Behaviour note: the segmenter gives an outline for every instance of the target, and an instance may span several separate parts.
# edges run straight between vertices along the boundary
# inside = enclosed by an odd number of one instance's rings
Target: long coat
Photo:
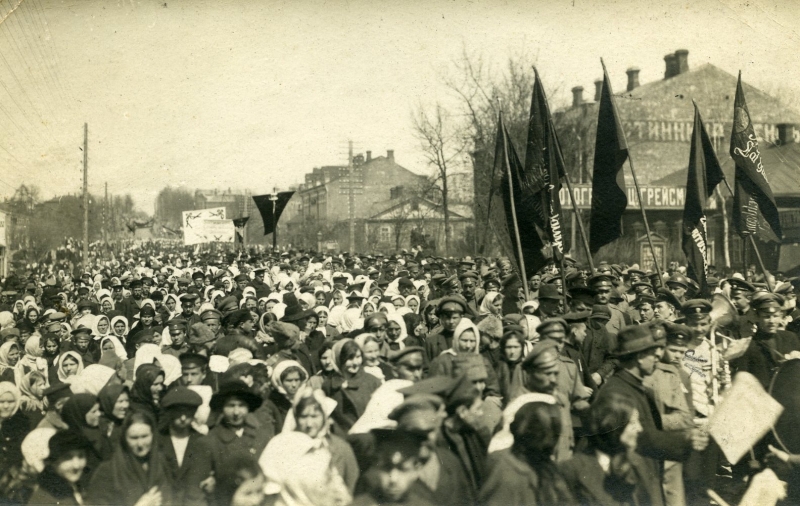
[[[489,455],[490,472],[480,492],[477,503],[481,505],[492,506],[550,506],[539,501],[537,491],[543,486],[552,486],[553,484],[544,481],[533,468],[513,455],[509,448]],[[559,501],[559,506],[575,504],[568,496]]]
[[[331,417],[345,434],[362,415],[372,395],[381,385],[381,381],[374,376],[367,373],[362,369],[356,375],[345,382],[339,375],[325,380],[322,389],[326,395],[336,401],[337,405]]]
[[[628,483],[621,478],[616,478],[605,474],[598,460],[597,456],[593,453],[576,453],[573,458],[559,465],[561,473],[568,485],[570,490],[574,493],[579,504],[603,506],[641,505],[662,504],[661,482],[647,471],[646,467],[638,455],[631,455],[628,461],[631,466],[629,477],[633,483]]]
[[[200,488],[200,483],[211,475],[213,459],[212,447],[206,437],[192,430],[183,459],[182,465],[178,465],[176,453],[169,434],[159,434],[160,446],[164,455],[167,469],[172,475],[172,481],[175,485],[174,498],[174,503],[197,506],[203,506],[207,504],[205,494]]]
[[[753,335],[753,339],[742,356],[730,362],[731,369],[733,374],[742,371],[748,372],[757,378],[765,389],[769,389],[774,370],[782,360],[778,358],[793,351],[800,350],[800,339],[792,332],[779,330],[776,334],[767,334],[759,331]]]
[[[263,430],[257,418],[252,412],[245,417],[244,431],[241,437],[237,436],[234,430],[223,423],[219,423],[208,433],[208,441],[211,447],[213,455],[213,467],[216,472],[227,464],[226,457],[241,452],[247,453],[258,459],[269,441],[270,437],[267,431]]]

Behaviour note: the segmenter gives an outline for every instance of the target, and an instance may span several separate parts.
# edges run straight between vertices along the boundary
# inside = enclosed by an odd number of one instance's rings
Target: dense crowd
[[[3,504],[238,505],[516,504],[661,505],[710,504],[707,488],[736,503],[759,472],[770,467],[789,483],[789,501],[800,497],[791,480],[799,457],[783,452],[769,433],[738,463],[729,463],[705,428],[734,374],[747,370],[768,389],[774,372],[785,360],[800,357],[800,312],[795,306],[800,280],[758,276],[754,271],[709,274],[706,293],[675,263],[663,276],[631,266],[602,263],[592,270],[566,257],[562,273],[554,264],[522,281],[507,258],[444,259],[416,251],[387,255],[324,254],[311,251],[210,253],[154,242],[120,249],[93,249],[89,266],[76,271],[75,254],[57,254],[43,263],[24,265],[4,280],[0,310],[0,500]],[[777,501],[782,491],[774,487],[760,494],[762,505]]]

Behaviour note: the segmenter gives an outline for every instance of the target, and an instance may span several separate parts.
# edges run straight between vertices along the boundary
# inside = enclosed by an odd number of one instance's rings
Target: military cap
[[[459,286],[459,283],[458,278],[456,275],[452,275],[444,280],[441,285],[446,288],[455,288]]]
[[[631,289],[635,291],[638,288],[651,291],[653,290],[653,288],[652,284],[648,281],[639,281],[631,284]]]
[[[499,290],[502,286],[500,281],[497,279],[492,277],[484,280],[483,286],[485,290],[489,290],[491,288],[489,287],[494,287]]]
[[[648,275],[645,271],[638,269],[629,269],[627,270],[627,274],[628,276],[635,275],[644,278]]]
[[[407,397],[417,394],[422,394],[437,395],[443,398],[447,395],[447,393],[453,390],[459,379],[442,376],[434,376],[422,380],[404,388],[398,389],[397,391]]]
[[[48,321],[53,322],[61,323],[66,321],[67,316],[65,313],[59,312],[53,312],[46,316],[48,317]]]
[[[221,385],[217,393],[213,395],[210,402],[210,406],[212,410],[221,412],[223,407],[228,399],[232,398],[236,398],[241,400],[247,404],[250,412],[252,412],[259,408],[264,400],[258,395],[252,392],[245,382],[238,380],[232,380]]]
[[[542,340],[534,345],[530,352],[525,358],[522,363],[523,368],[530,369],[546,369],[558,363],[559,359],[559,355],[556,342],[551,340]]]
[[[91,336],[93,333],[92,329],[87,327],[79,327],[71,331],[71,335],[76,336],[80,335],[81,334],[85,334]]]
[[[56,403],[60,399],[73,396],[73,393],[68,383],[57,383],[44,390],[43,394],[48,401],[51,406]]]
[[[558,287],[554,285],[550,284],[545,284],[539,287],[538,297],[540,300],[545,299],[560,300],[564,300],[564,296],[558,291]]]
[[[80,310],[86,308],[94,308],[95,304],[92,301],[88,300],[82,300],[78,302],[77,307]]]
[[[666,302],[672,305],[676,310],[681,308],[681,303],[677,298],[672,292],[665,288],[659,287],[656,292],[656,302]]]
[[[263,274],[265,273],[267,269],[262,267],[261,268],[257,268],[253,270],[254,275],[258,275]]]
[[[779,294],[783,296],[793,293],[793,287],[791,283],[787,282],[782,282],[775,288],[774,293]]]
[[[143,285],[142,281],[138,279],[135,279],[131,281],[129,286],[130,286],[131,289],[137,288],[141,288]]]
[[[591,310],[584,310],[586,311],[574,312],[570,312],[563,315],[563,320],[569,324],[573,323],[586,322],[591,314]]]
[[[200,395],[194,391],[184,386],[179,386],[168,390],[159,403],[161,408],[166,409],[175,406],[183,406],[198,407],[202,405],[203,401]]]
[[[417,431],[411,431],[396,429],[382,429],[372,429],[370,432],[374,438],[375,444],[375,458],[379,465],[384,466],[388,465],[396,467],[411,459],[418,459],[421,445],[428,438],[427,434]]]
[[[569,326],[567,322],[563,318],[557,317],[547,318],[538,325],[535,330],[538,334],[542,334],[549,328],[554,325],[560,325],[564,331],[564,332],[568,332]]]
[[[228,296],[223,298],[219,301],[217,309],[224,315],[230,312],[234,311],[238,309],[238,304],[237,299],[233,296]]]
[[[173,318],[167,322],[167,326],[168,326],[170,330],[177,329],[186,330],[187,326],[187,320],[180,318]]]
[[[215,320],[220,320],[222,317],[222,313],[215,309],[209,309],[200,313],[200,317],[201,321]]]
[[[691,329],[687,325],[666,321],[661,321],[662,324],[666,332],[666,340],[668,344],[673,344],[683,346],[688,345],[692,338],[693,334]]]
[[[139,317],[149,316],[154,317],[155,315],[155,310],[151,305],[147,304],[147,305],[142,306],[139,312]]]
[[[181,303],[186,302],[191,304],[193,303],[199,298],[197,294],[193,293],[186,293],[180,296]]]
[[[250,280],[248,276],[247,275],[242,273],[243,274],[239,274],[233,278],[235,282],[248,281]]]
[[[231,312],[225,315],[222,320],[222,324],[227,327],[227,326],[231,326],[235,327],[245,322],[252,320],[252,315],[248,309],[242,308]]]
[[[348,283],[348,277],[346,276],[334,276],[333,279],[333,283],[336,284],[340,284],[344,285]]]
[[[191,276],[192,280],[199,279],[204,279],[205,276],[204,276],[203,272],[199,271],[195,271]]]
[[[603,304],[593,304],[590,317],[592,319],[611,319],[611,310],[607,305]]]
[[[465,374],[456,379],[455,383],[449,391],[444,395],[445,404],[449,412],[454,406],[462,405],[479,397],[480,393],[473,383],[473,381]]]
[[[588,285],[592,287],[601,286],[603,285],[612,286],[615,279],[613,275],[605,273],[597,273],[588,278]]]
[[[712,309],[712,306],[710,302],[704,299],[691,299],[683,303],[680,309],[685,317],[700,315],[705,315],[710,313]]]
[[[785,301],[781,295],[768,292],[759,292],[752,297],[751,305],[756,311],[764,313],[775,313],[782,310],[782,307]]]
[[[423,354],[423,359],[425,351],[423,347],[419,346],[408,346],[402,349],[390,351],[387,358],[392,363],[400,363],[403,358],[415,353],[419,353]]]
[[[79,286],[77,290],[78,294],[84,294],[89,293],[90,289],[86,286]]]
[[[682,286],[684,288],[688,288],[689,284],[687,278],[680,274],[674,274],[665,282],[667,286],[674,285]]]
[[[389,413],[388,418],[399,423],[406,417],[414,413],[421,411],[432,411],[436,412],[443,406],[443,402],[442,398],[436,395],[420,393],[407,397],[402,403],[397,406]]]
[[[350,300],[359,300],[367,298],[365,297],[360,293],[354,290],[347,295],[347,299]]]
[[[215,335],[205,323],[199,322],[194,324],[189,328],[188,339],[189,344],[196,345],[201,345],[212,341],[215,339]]]
[[[738,291],[750,292],[751,293],[756,291],[756,288],[750,283],[744,280],[736,278],[730,278],[726,280],[731,285],[731,292]]]
[[[274,338],[276,342],[280,345],[284,343],[296,343],[300,337],[300,330],[296,325],[285,322],[279,322],[270,322],[267,326],[267,333]]]
[[[457,295],[451,295],[443,297],[439,300],[437,306],[437,312],[442,311],[445,304],[450,303],[454,303],[458,304],[462,307],[462,311],[465,312],[467,311],[467,305],[465,300],[461,297]]]
[[[10,327],[12,328],[3,328],[0,332],[0,339],[4,342],[13,338],[19,339],[21,334],[19,328]]]
[[[656,301],[655,296],[648,293],[639,293],[631,304],[634,308],[638,308],[645,304],[655,305]]]
[[[463,281],[467,279],[471,279],[478,282],[479,276],[476,272],[472,271],[467,271],[459,275],[458,279],[463,282]]]
[[[592,303],[596,294],[594,290],[590,288],[585,286],[579,285],[580,286],[575,286],[569,289],[569,295],[571,299],[585,302]]]
[[[191,279],[187,277],[183,276],[177,279],[177,283],[180,285],[187,285],[191,283]]]

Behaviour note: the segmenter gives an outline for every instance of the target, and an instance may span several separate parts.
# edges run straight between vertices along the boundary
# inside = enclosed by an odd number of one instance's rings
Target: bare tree
[[[463,134],[454,117],[440,103],[436,103],[429,111],[421,103],[415,110],[412,117],[414,130],[429,166],[434,169],[434,180],[441,183],[441,203],[444,217],[445,235],[444,256],[450,251],[451,233],[449,225],[448,176],[468,146]]]

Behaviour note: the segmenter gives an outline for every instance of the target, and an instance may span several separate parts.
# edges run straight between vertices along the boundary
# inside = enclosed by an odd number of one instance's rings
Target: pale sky
[[[9,196],[22,182],[40,185],[45,197],[81,191],[83,122],[89,122],[89,190],[100,195],[106,181],[111,194],[132,193],[139,209],[152,214],[154,197],[166,184],[192,188],[249,188],[256,194],[298,183],[315,166],[346,163],[347,139],[354,140],[357,153],[372,149],[374,157],[394,148],[397,162],[416,172],[427,172],[411,127],[410,112],[417,103],[451,99],[439,76],[463,50],[481,53],[500,69],[510,54],[532,53],[546,86],[563,90],[551,99],[554,106],[567,104],[571,86],[583,85],[590,100],[603,56],[616,89],[625,89],[625,68],[638,65],[642,84],[664,77],[664,54],[688,48],[690,68],[710,62],[733,74],[742,68],[744,80],[767,91],[782,87],[800,96],[800,69],[796,55],[800,42],[800,2],[751,0],[635,1],[540,0],[475,2],[426,0],[399,1],[141,0],[26,0],[0,24],[0,197]],[[0,0],[1,18],[21,0]]]

